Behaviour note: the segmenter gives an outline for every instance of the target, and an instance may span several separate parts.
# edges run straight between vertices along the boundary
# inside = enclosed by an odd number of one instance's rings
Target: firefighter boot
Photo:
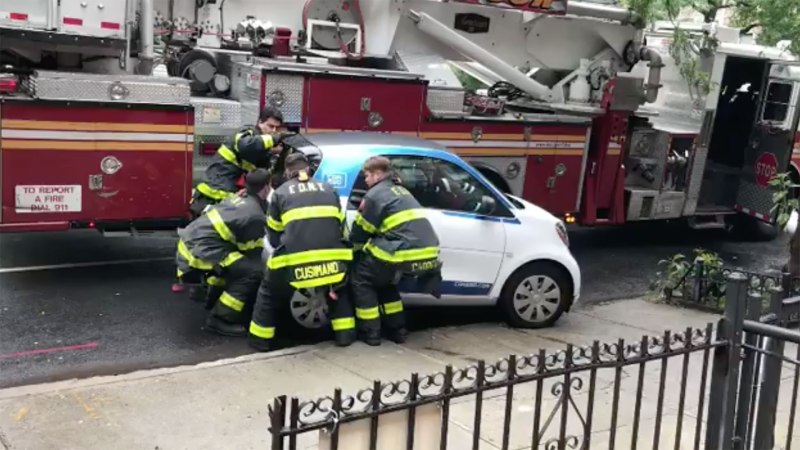
[[[192,286],[189,291],[189,298],[194,302],[201,303],[205,302],[206,297],[207,293],[205,286]]]
[[[225,336],[234,337],[242,337],[247,336],[248,332],[244,325],[226,322],[218,318],[213,315],[209,315],[206,321],[205,329],[208,331]]]
[[[392,341],[398,344],[401,344],[407,341],[408,335],[408,330],[404,327],[395,329],[387,330],[387,338]]]
[[[380,330],[368,329],[368,330],[364,330],[360,332],[360,339],[368,345],[373,346],[380,346],[381,342]]]
[[[272,343],[270,339],[263,339],[250,335],[248,339],[248,345],[255,350],[261,352],[267,352],[272,350]]]

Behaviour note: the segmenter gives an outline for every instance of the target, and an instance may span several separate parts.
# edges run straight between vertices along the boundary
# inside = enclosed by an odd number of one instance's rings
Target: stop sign
[[[762,153],[757,159],[755,163],[755,174],[756,182],[758,185],[766,187],[771,179],[777,174],[778,164],[775,154],[771,153]]]

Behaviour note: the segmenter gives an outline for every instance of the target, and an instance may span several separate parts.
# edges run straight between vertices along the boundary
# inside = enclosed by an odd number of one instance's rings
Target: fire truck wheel
[[[542,328],[552,326],[567,308],[568,303],[572,297],[572,286],[569,276],[565,270],[553,263],[541,261],[536,261],[527,264],[516,271],[507,281],[501,294],[499,305],[505,314],[510,325],[521,328]]]
[[[779,230],[774,226],[752,217],[741,214],[732,217],[731,225],[734,238],[747,241],[764,242],[774,240],[779,234]]]

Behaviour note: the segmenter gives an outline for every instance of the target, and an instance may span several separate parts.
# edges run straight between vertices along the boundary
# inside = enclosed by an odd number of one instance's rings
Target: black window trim
[[[435,156],[401,153],[394,153],[390,154],[380,154],[390,159],[390,161],[398,157],[409,158],[427,158],[432,159],[440,163],[450,164],[467,173],[473,180],[477,181],[494,200],[496,204],[496,209],[494,213],[490,214],[486,214],[452,209],[429,207],[423,206],[423,208],[439,211],[448,212],[486,218],[515,219],[516,217],[510,208],[508,208],[502,200],[497,197],[497,192],[484,182],[484,180],[477,178],[462,167],[447,160]],[[353,204],[352,197],[354,192],[361,189],[356,189],[360,179],[363,180],[363,174],[360,170],[353,184],[347,203],[347,210],[356,210],[359,206]]]

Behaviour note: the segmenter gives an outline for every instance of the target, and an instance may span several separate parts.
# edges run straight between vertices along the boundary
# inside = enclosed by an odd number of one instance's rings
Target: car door
[[[514,219],[501,199],[496,198],[494,192],[468,168],[446,160],[426,156],[390,154],[386,156],[391,160],[393,168],[405,187],[409,190],[426,210],[427,216],[438,235],[440,242],[441,258],[443,262],[443,294],[451,296],[487,296],[496,280],[505,253],[506,235],[503,220]],[[348,207],[348,220],[354,215],[361,197],[367,188],[360,174],[355,183]],[[482,196],[488,196],[494,199],[497,208],[493,214],[484,214],[479,211]]]

